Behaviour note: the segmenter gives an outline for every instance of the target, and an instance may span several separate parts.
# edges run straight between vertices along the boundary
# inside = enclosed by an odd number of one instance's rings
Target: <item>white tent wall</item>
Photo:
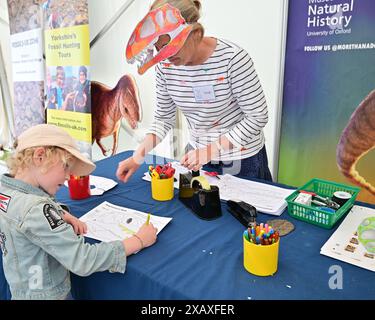
[[[151,1],[139,0],[135,0],[126,11],[100,39],[95,44],[90,50],[91,64],[91,78],[92,80],[101,82],[112,88],[124,74],[131,74],[135,77],[139,90],[143,113],[141,122],[136,130],[125,131],[124,128],[120,128],[119,145],[118,151],[135,149],[144,135],[153,118],[155,95],[154,69],[150,70],[143,76],[138,75],[135,65],[130,65],[126,62],[125,55],[125,48],[128,40],[135,26],[146,13]],[[104,2],[100,0],[89,0],[89,13],[90,35],[91,41],[98,34],[107,23],[121,8],[129,0],[113,0]],[[169,157],[172,156],[169,140],[165,139],[164,143],[155,150],[155,153]],[[103,158],[103,155],[95,142],[92,149],[93,159],[96,160]],[[112,147],[113,138],[111,136],[101,140],[108,150]],[[123,125],[130,129],[125,120],[122,120]]]
[[[4,62],[4,65],[0,66],[0,82],[6,82],[7,82],[7,86],[3,83],[3,88],[8,87],[9,89],[8,94],[13,94],[12,70],[11,67],[10,42],[9,28],[7,6],[7,0],[0,0],[0,47],[2,59],[0,55],[0,63]],[[0,144],[7,146],[10,142],[9,128],[5,111],[5,104],[4,106],[5,99],[8,99],[8,103],[11,103],[12,97],[6,97],[2,95],[2,90],[0,90]]]
[[[281,112],[283,69],[284,59],[283,55],[284,49],[287,6],[287,0],[237,0],[229,2],[225,0],[202,0],[202,23],[208,36],[220,37],[236,43],[248,51],[254,60],[257,71],[264,89],[269,109],[269,122],[265,128],[266,144],[270,166],[273,176],[276,177],[278,150],[279,117]],[[143,76],[139,76],[134,65],[127,64],[124,57],[124,50],[133,28],[146,13],[152,1],[135,0],[128,9],[102,38],[95,45],[91,51],[92,79],[100,81],[112,87],[123,74],[130,73],[135,76],[140,92],[143,109],[143,119],[133,138],[125,129],[120,129],[119,150],[134,149],[137,145],[137,138],[142,137],[153,119],[155,93],[154,70],[150,69]],[[126,1],[116,0],[106,1],[104,5],[102,0],[89,0],[90,30],[90,37],[93,38],[107,22]],[[157,150],[158,154],[173,157],[173,151],[169,137]],[[187,141],[187,133],[186,124],[183,120],[177,125],[183,129],[178,131],[180,142],[178,146],[182,147]],[[94,146],[93,157],[97,159],[102,157],[98,147]],[[111,146],[112,137],[103,140],[107,147]],[[181,149],[176,154],[181,155]]]
[[[12,79],[11,58],[10,45],[9,22],[8,17],[7,0],[0,0],[0,42],[2,49],[3,56],[7,73],[9,85],[12,85]]]

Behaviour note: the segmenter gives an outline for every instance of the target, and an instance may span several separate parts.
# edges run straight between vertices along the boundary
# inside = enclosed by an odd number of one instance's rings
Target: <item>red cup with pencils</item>
[[[251,273],[258,276],[269,276],[274,274],[277,272],[278,262],[278,257],[280,238],[278,232],[273,230],[273,228],[267,225],[260,224],[255,227],[248,228],[243,234],[244,268]]]
[[[159,201],[168,201],[174,198],[174,177],[175,169],[169,163],[163,166],[159,165],[155,166],[149,166],[149,173],[151,177],[151,191],[153,199]]]
[[[69,191],[71,199],[77,200],[84,199],[90,197],[90,187],[89,176],[78,176],[70,175],[70,180],[69,178],[68,183]]]

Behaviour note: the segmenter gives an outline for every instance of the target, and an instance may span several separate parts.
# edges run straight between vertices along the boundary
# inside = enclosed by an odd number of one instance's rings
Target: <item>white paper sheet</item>
[[[254,206],[258,211],[269,214],[279,216],[283,212],[287,205],[285,198],[295,191],[294,189],[287,189],[268,184],[237,178],[231,175],[226,174],[220,177],[222,178],[215,184],[219,187],[220,197],[223,200],[241,200]]]
[[[86,223],[89,231],[84,236],[106,242],[125,239],[130,237],[137,232],[142,225],[146,222],[148,213],[143,212],[111,204],[110,202],[105,201],[81,217],[80,220]],[[158,234],[173,218],[162,217],[153,215],[150,215],[150,221],[158,230]]]
[[[337,229],[322,247],[320,253],[327,256],[373,271],[375,271],[375,255],[367,252],[363,245],[359,242],[357,232],[358,227],[365,218],[374,217],[375,215],[375,210],[370,208],[359,206],[354,206]]]
[[[118,183],[115,181],[111,179],[103,177],[98,176],[90,175],[90,186],[94,185],[94,188],[90,190],[91,195],[100,195],[116,186]]]

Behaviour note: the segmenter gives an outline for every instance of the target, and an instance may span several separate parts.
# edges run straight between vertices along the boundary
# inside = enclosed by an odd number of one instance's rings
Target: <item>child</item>
[[[98,271],[125,272],[127,256],[155,243],[157,230],[151,223],[143,225],[135,235],[125,240],[91,245],[84,242],[84,237],[74,234],[85,232],[86,228],[85,224],[65,211],[54,199],[54,195],[70,174],[81,176],[89,175],[96,166],[81,154],[69,134],[55,125],[42,124],[32,127],[19,136],[15,153],[9,162],[10,174],[1,176],[0,199],[0,232],[4,271],[13,299],[65,299],[70,291],[70,282],[69,271],[84,277]]]
[[[90,86],[89,81],[87,78],[87,69],[84,65],[79,68],[79,82],[76,88],[73,105],[76,112],[84,112],[88,113],[91,112],[90,99],[89,94]]]

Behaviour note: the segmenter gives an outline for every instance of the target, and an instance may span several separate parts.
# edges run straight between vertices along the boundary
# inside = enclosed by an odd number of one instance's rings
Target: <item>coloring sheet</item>
[[[350,263],[375,272],[375,254],[367,251],[363,244],[359,241],[358,228],[362,223],[364,221],[375,217],[375,209],[359,206],[354,206],[339,227],[337,229],[323,246],[320,252],[322,254],[345,262]]]
[[[105,201],[81,217],[80,220],[86,223],[89,231],[84,236],[106,242],[125,239],[130,237],[137,232],[142,225],[146,222],[148,214],[143,212],[115,205]],[[158,234],[173,218],[159,217],[161,216],[150,215],[150,221],[158,230]]]

